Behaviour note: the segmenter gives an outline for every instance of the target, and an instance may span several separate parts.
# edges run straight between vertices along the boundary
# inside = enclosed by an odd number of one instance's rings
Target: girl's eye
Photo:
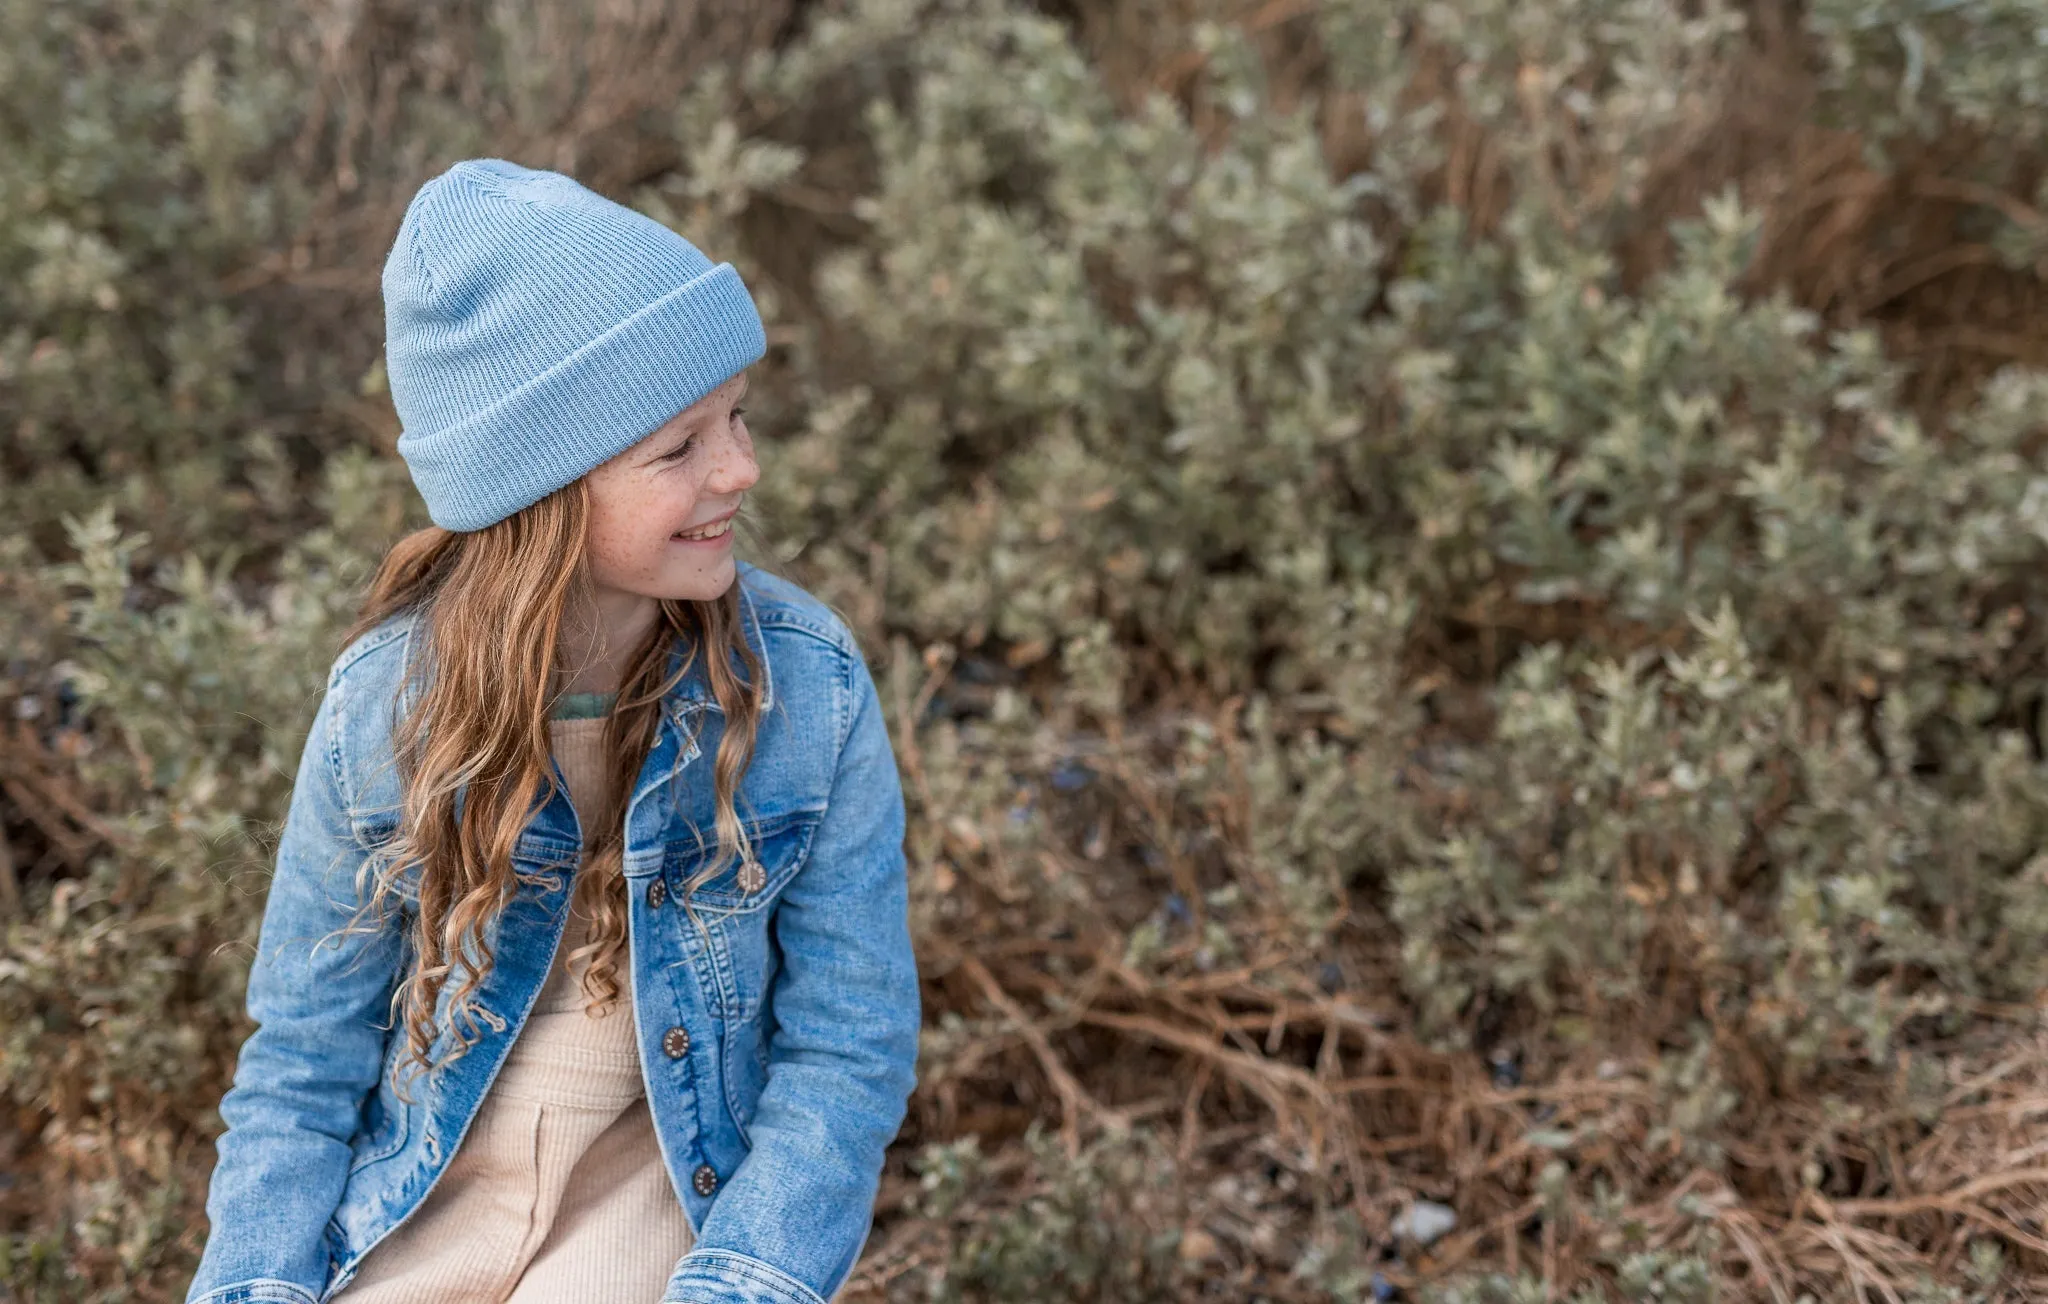
[[[675,448],[661,456],[660,461],[678,461],[687,457],[693,450],[699,438],[694,432]],[[732,419],[737,420],[746,412],[745,408],[736,406],[732,413]]]

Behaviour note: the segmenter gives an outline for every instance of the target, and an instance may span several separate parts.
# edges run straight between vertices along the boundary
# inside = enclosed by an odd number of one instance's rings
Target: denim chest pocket
[[[729,857],[721,872],[690,891],[689,901],[702,915],[719,916],[759,912],[776,900],[807,860],[823,809],[796,809],[741,822],[745,842],[751,850],[752,867],[742,857]],[[707,829],[703,847],[693,840],[672,840],[666,847],[663,870],[671,890],[680,894],[688,883],[720,858],[713,832]]]
[[[758,1047],[738,1045],[741,1037],[760,1034],[757,1026],[780,960],[771,935],[776,905],[807,862],[824,811],[815,809],[785,812],[742,824],[760,870],[758,884],[749,892],[737,859],[692,893],[691,906],[705,932],[700,936],[681,908],[674,909],[674,925],[694,960],[693,968],[709,1005],[724,1025],[724,1064],[729,1095],[736,1088],[731,1076],[740,1061],[753,1060]],[[715,848],[700,849],[693,842],[673,844],[667,871],[674,891],[714,862]]]

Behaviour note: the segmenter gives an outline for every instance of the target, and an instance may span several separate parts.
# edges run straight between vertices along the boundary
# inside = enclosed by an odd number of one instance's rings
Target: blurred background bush
[[[178,1300],[205,1235],[202,1205],[276,833],[304,727],[368,566],[420,513],[381,376],[380,262],[412,189],[456,158],[484,153],[569,171],[741,266],[771,327],[755,386],[764,556],[846,612],[878,667],[911,802],[911,887],[930,1016],[921,1079],[850,1300],[1993,1301],[2048,1293],[2048,1047],[2036,1011],[2048,979],[2048,698],[2048,327],[2048,39],[2036,0],[1045,0],[729,0],[0,0],[0,1294],[23,1301]]]

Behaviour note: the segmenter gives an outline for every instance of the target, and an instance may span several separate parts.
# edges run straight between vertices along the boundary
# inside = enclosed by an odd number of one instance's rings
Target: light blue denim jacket
[[[712,764],[724,722],[699,662],[672,692],[625,816],[633,999],[648,1100],[668,1174],[697,1236],[661,1299],[696,1304],[820,1304],[842,1286],[867,1239],[885,1149],[901,1126],[915,1079],[921,1000],[908,925],[902,786],[873,679],[849,630],[821,601],[787,581],[741,562],[743,632],[762,660],[765,707],[737,805],[767,882],[743,893],[731,867],[692,896],[708,942],[681,910],[677,891],[715,850]],[[401,614],[358,639],[335,661],[301,758],[247,991],[253,1030],[219,1108],[225,1123],[206,1206],[212,1228],[187,1304],[275,1301],[320,1304],[352,1280],[364,1255],[419,1206],[454,1155],[546,978],[565,925],[570,874],[581,840],[574,809],[559,792],[532,819],[515,852],[522,871],[554,871],[550,887],[523,886],[489,933],[497,962],[478,990],[480,1041],[452,1064],[406,1082],[409,1106],[393,1090],[404,1030],[391,1028],[390,996],[412,949],[396,928],[321,939],[345,923],[361,901],[353,878],[367,851],[392,833],[398,797],[389,743],[413,619]],[[436,1059],[450,1046],[449,981],[442,991]]]

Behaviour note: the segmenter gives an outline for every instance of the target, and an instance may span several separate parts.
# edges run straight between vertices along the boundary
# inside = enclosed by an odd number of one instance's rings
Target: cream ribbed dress
[[[571,978],[566,959],[584,941],[590,920],[573,907],[564,938],[538,1001],[445,1173],[411,1217],[365,1256],[358,1276],[334,1298],[353,1304],[654,1304],[693,1238],[663,1164],[639,1069],[632,1002],[625,994],[599,1018],[586,1013],[579,978]],[[605,774],[602,718],[551,719],[553,748],[581,821],[596,806]]]

